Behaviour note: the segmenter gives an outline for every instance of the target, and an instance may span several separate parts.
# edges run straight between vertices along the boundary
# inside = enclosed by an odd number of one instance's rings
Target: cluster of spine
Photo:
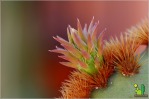
[[[113,38],[110,39],[109,42],[105,42],[105,46],[103,50],[103,55],[105,60],[109,65],[114,66],[118,69],[118,71],[124,75],[125,76],[131,76],[140,72],[139,71],[140,66],[144,64],[146,60],[144,61],[139,62],[143,56],[140,57],[140,54],[135,54],[135,53],[137,49],[140,45],[148,45],[149,39],[148,40],[149,32],[149,23],[147,19],[146,19],[142,21],[142,22],[128,30],[123,36],[121,33],[119,40],[117,37]]]
[[[109,65],[113,66],[125,76],[131,76],[138,73],[139,71],[139,69],[141,65],[139,62],[141,58],[140,59],[140,55],[135,55],[135,52],[141,43],[142,42],[136,42],[134,38],[133,40],[127,37],[128,36],[124,37],[121,33],[119,40],[117,37],[115,39],[113,38],[110,39],[110,42],[106,42],[105,44],[105,48],[103,52],[105,60]]]
[[[60,91],[62,94],[63,95],[59,98],[69,99],[70,98],[89,98],[92,91],[92,90],[100,88],[104,88],[107,87],[108,79],[111,75],[113,71],[114,70],[108,70],[107,65],[104,69],[104,67],[101,69],[100,70],[97,74],[91,75],[86,74],[88,73],[82,72],[81,72],[77,70],[71,73],[70,77],[69,75],[69,80],[66,80],[63,84]]]
[[[143,20],[142,21],[140,24],[136,24],[138,25],[131,27],[133,28],[128,29],[126,33],[131,40],[135,39],[136,42],[141,42],[139,41],[143,42],[140,44],[144,45],[148,45],[149,39],[148,40],[149,32],[149,22],[148,18],[146,18]]]
[[[69,25],[67,29],[68,40],[70,41],[67,41],[58,36],[53,38],[59,42],[64,47],[62,48],[56,47],[56,49],[49,51],[62,54],[60,58],[67,60],[67,62],[59,62],[63,65],[76,69],[71,75],[70,74],[69,80],[65,81],[62,86],[60,92],[62,93],[62,97],[60,98],[89,98],[90,96],[91,91],[96,88],[102,88],[107,86],[108,80],[110,76],[114,73],[114,71],[118,69],[124,76],[131,76],[139,72],[139,69],[141,65],[139,62],[140,58],[141,59],[140,55],[135,55],[135,52],[137,48],[138,48],[140,44],[148,44],[148,39],[149,29],[147,21],[143,21],[143,23],[138,25],[134,28],[129,30],[126,34],[130,34],[123,36],[122,33],[119,39],[116,37],[104,42],[102,41],[103,33],[105,32],[105,28],[102,32],[98,33],[97,30],[98,22],[94,24],[94,18],[93,18],[88,28],[86,24],[83,30],[81,26],[79,19],[77,22],[77,30],[73,28]]]
[[[92,89],[91,85],[92,81],[92,79],[90,79],[90,76],[78,71],[74,71],[69,77],[69,80],[66,80],[63,84],[60,91],[62,93],[62,97],[59,98],[68,98],[66,99],[73,98],[84,98],[89,97],[90,93]]]

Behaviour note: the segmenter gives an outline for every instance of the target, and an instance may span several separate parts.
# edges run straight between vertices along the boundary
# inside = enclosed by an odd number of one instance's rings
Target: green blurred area
[[[1,2],[1,18],[2,24],[1,29],[1,56],[2,60],[1,65],[1,76],[2,74],[1,81],[2,90],[1,95],[4,98],[31,97],[43,97],[42,94],[43,96],[40,86],[36,83],[38,80],[34,74],[35,72],[34,73],[36,67],[34,66],[39,66],[36,64],[41,64],[39,60],[40,60],[40,57],[39,57],[41,53],[39,52],[40,48],[40,44],[38,40],[39,36],[37,23],[35,22],[34,18],[29,17],[27,11],[26,13],[26,8],[29,7],[29,3],[25,2]]]

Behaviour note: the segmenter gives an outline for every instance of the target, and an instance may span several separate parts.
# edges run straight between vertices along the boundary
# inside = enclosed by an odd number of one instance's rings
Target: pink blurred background
[[[66,29],[69,23],[72,27],[76,28],[77,18],[79,18],[83,27],[85,23],[89,24],[94,15],[96,21],[100,21],[99,29],[98,30],[99,32],[106,28],[108,28],[104,36],[104,39],[107,39],[111,36],[119,36],[120,32],[124,32],[128,28],[134,25],[146,17],[148,17],[148,0],[144,1],[93,1],[95,2],[87,1],[70,1],[72,2],[64,1],[47,1],[33,2],[21,1],[23,2],[15,1],[2,1],[1,6],[2,34],[2,38],[1,42],[2,46],[2,80],[2,97],[8,98],[13,97],[22,97],[36,98],[38,97],[43,98],[56,97],[60,96],[60,92],[57,90],[60,90],[61,82],[68,78],[68,76],[73,69],[60,65],[59,62],[63,60],[57,58],[58,54],[48,52],[49,49],[54,49],[56,45],[61,46],[51,37],[58,35],[66,39],[67,39],[66,33]]]

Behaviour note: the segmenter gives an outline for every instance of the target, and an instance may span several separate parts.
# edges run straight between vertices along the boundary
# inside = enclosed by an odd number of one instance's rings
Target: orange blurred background
[[[51,37],[58,35],[66,39],[67,37],[66,29],[69,23],[72,27],[76,28],[77,18],[79,18],[83,27],[85,23],[89,24],[93,16],[95,17],[95,20],[100,22],[98,31],[101,32],[104,28],[108,28],[104,36],[104,39],[107,39],[111,36],[119,36],[119,34],[139,22],[146,17],[148,17],[148,0],[144,1],[85,1],[48,1],[33,2],[21,1],[1,1],[1,19],[2,23],[1,46],[2,67],[1,65],[2,73],[1,81],[2,85],[2,94],[1,94],[3,98],[14,98],[18,97],[27,98],[43,98],[56,97],[60,96],[60,92],[57,90],[60,90],[61,82],[68,78],[68,76],[73,69],[60,65],[59,62],[64,60],[57,58],[58,54],[52,53],[47,50],[54,49],[56,45],[61,46]]]

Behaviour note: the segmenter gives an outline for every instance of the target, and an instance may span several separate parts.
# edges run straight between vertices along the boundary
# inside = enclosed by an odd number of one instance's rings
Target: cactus
[[[125,76],[132,76],[137,73],[138,73],[143,61],[140,64],[139,62],[141,58],[140,55],[135,55],[135,52],[138,47],[141,43],[140,40],[133,39],[132,35],[127,36],[121,35],[119,40],[117,37],[114,40],[113,38],[108,41],[104,42],[104,45],[102,40],[103,34],[106,29],[105,29],[101,32],[97,33],[97,27],[99,23],[99,22],[94,23],[94,18],[93,18],[87,30],[87,26],[86,24],[83,30],[79,20],[77,20],[77,30],[73,28],[69,25],[67,29],[67,31],[68,41],[67,41],[62,38],[58,36],[53,38],[59,42],[61,44],[63,48],[60,48],[56,46],[56,49],[52,50],[49,51],[59,53],[64,55],[58,56],[61,58],[66,60],[68,62],[60,62],[61,64],[75,69],[75,71],[70,75],[69,80],[66,80],[63,84],[60,91],[62,93],[62,97],[60,98],[89,98],[91,93],[93,89],[103,88],[107,86],[109,77],[113,74],[116,69],[117,69]],[[137,94],[141,94],[141,90],[137,90]],[[146,89],[142,87],[143,93]],[[145,38],[147,33],[148,36],[148,32],[145,34]],[[140,39],[143,40],[147,40],[145,39]],[[143,36],[144,38],[144,34],[143,32]]]
[[[144,84],[141,84],[141,95],[144,95],[145,89],[145,88]]]
[[[137,84],[134,84],[134,87],[137,89],[135,91],[137,95],[144,95],[145,89],[145,88],[144,84],[141,84],[141,89],[139,89]]]

